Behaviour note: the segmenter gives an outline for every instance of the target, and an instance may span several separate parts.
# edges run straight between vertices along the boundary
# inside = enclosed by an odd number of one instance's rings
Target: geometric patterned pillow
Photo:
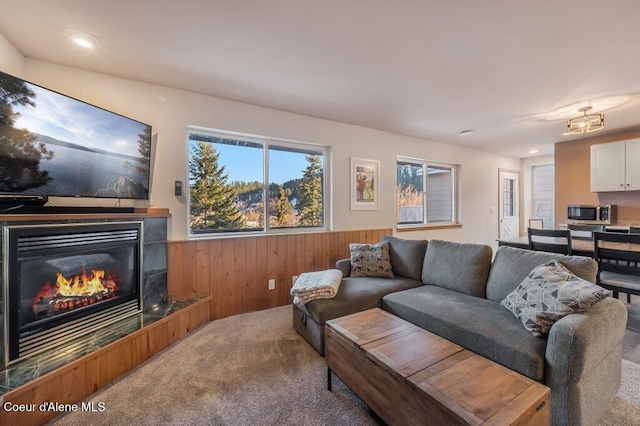
[[[389,244],[386,242],[374,244],[363,244],[349,243],[350,253],[351,271],[350,275],[354,277],[360,276],[393,278],[389,253]]]
[[[507,308],[521,320],[525,328],[533,333],[537,338],[546,335],[554,323],[563,317],[572,313],[582,312],[599,301],[611,295],[610,291],[582,279],[574,275],[565,267],[554,259],[553,259],[533,269],[520,285],[502,300],[501,305]]]

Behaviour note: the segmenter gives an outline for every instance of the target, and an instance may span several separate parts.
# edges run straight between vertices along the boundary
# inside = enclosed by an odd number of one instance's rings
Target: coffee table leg
[[[327,369],[327,387],[328,391],[332,392],[332,372],[330,368],[328,366]]]

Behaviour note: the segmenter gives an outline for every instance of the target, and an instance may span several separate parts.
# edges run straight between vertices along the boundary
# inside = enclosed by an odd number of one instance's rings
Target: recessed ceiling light
[[[470,130],[464,130],[459,133],[460,136],[464,136],[473,134],[476,131],[468,129]]]
[[[94,45],[93,43],[88,40],[84,38],[78,37],[74,37],[73,40],[76,44],[82,47],[88,48],[92,48]]]
[[[83,31],[75,29],[66,29],[65,34],[76,44],[84,48],[92,48],[100,45],[100,40],[93,35]]]
[[[539,152],[537,149],[532,149],[534,150],[530,150],[529,153],[530,154],[535,154]]]

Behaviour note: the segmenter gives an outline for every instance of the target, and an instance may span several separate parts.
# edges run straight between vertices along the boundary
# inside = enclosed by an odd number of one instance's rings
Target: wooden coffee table
[[[388,424],[443,424],[544,425],[550,423],[550,389],[545,386],[391,314],[376,308],[325,322],[325,356],[328,369],[328,387],[330,391],[332,373],[336,375]]]

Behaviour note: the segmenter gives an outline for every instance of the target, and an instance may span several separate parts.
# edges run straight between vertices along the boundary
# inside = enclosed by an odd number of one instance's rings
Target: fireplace
[[[142,243],[143,225],[141,221],[124,222],[86,223],[43,225],[21,225],[4,227],[3,244],[4,310],[6,314],[4,334],[5,338],[4,363],[8,365],[19,360],[86,335],[142,310]]]

